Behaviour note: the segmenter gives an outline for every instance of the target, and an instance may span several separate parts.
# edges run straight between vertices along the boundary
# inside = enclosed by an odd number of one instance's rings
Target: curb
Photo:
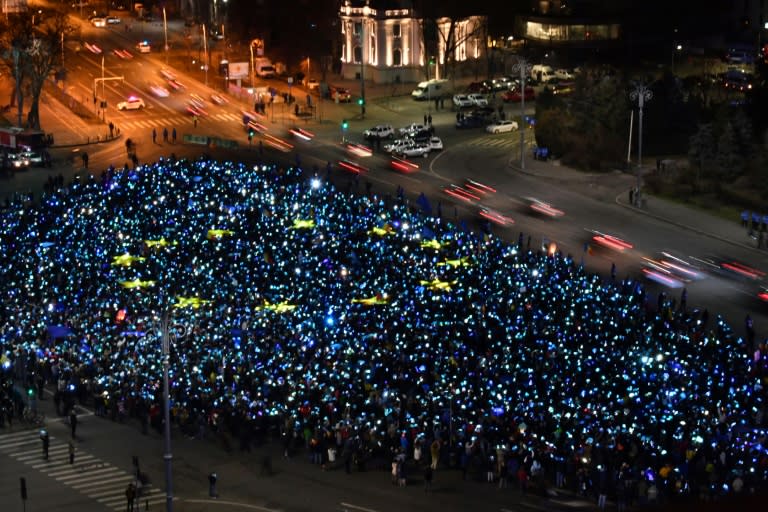
[[[110,143],[122,138],[123,134],[121,133],[109,139],[99,140],[95,140],[87,142],[74,143],[68,144],[63,144],[59,145],[57,144],[50,146],[50,149],[64,149],[78,147]]]
[[[619,199],[625,194],[623,192],[615,197],[615,203],[619,206],[654,219],[695,233],[704,236],[726,243],[756,252],[764,255],[765,251],[750,245],[727,238],[686,224],[674,221],[668,218],[628,204]],[[512,165],[508,166],[517,171],[532,177],[547,177],[533,172],[528,169],[522,169],[517,165]]]
[[[654,219],[701,235],[706,236],[719,241],[750,250],[765,255],[765,251],[744,243],[735,241],[725,237],[685,224],[674,221],[660,215],[655,214],[637,207],[624,203],[619,199],[624,193],[618,195],[615,199],[616,204],[624,208],[628,209],[637,213],[645,215]]]

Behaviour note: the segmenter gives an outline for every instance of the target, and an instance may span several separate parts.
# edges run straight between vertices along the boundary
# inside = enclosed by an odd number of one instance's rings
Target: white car
[[[367,139],[377,139],[392,138],[394,135],[394,128],[390,125],[378,125],[364,131],[364,137]]]
[[[487,132],[497,134],[499,133],[510,132],[518,130],[518,124],[516,121],[504,120],[499,120],[487,126],[486,129]]]
[[[320,84],[318,80],[316,79],[308,79],[306,83],[306,87],[311,91],[315,90],[319,90]]]
[[[405,138],[403,139],[398,139],[389,144],[385,145],[383,149],[389,153],[399,153],[401,150],[414,145],[415,143],[411,139]]]
[[[453,103],[455,107],[462,108],[466,108],[474,106],[474,102],[466,95],[453,95]]]
[[[133,96],[128,98],[128,100],[121,102],[117,104],[117,109],[121,111],[126,110],[138,110],[144,108],[145,106],[143,99]]]
[[[165,79],[169,81],[172,81],[177,79],[177,77],[171,70],[163,68],[159,72],[160,75]]]
[[[165,88],[158,84],[150,84],[149,87],[150,91],[156,96],[161,98],[165,98],[170,95],[169,90]]]
[[[119,17],[113,16],[108,16],[106,19],[107,24],[111,24],[111,25],[115,24],[119,24],[121,23],[121,19]]]
[[[151,46],[149,42],[145,40],[146,41],[142,41],[137,44],[137,49],[138,49],[140,53],[150,53],[151,51]]]
[[[91,22],[94,27],[104,28],[107,24],[107,20],[104,18],[100,17],[96,17],[91,19]]]
[[[438,137],[434,136],[429,139],[429,144],[432,150],[441,150],[444,148],[442,140]]]
[[[424,125],[413,123],[405,127],[399,129],[399,133],[402,135],[411,135],[427,129]]]
[[[483,107],[488,106],[488,102],[485,96],[481,94],[470,94],[466,96],[471,101],[474,106]]]
[[[570,70],[563,68],[559,68],[554,71],[555,77],[560,80],[573,80],[575,77],[574,73]]]
[[[415,157],[420,156],[426,158],[429,154],[431,150],[431,146],[428,144],[414,144],[404,148],[399,151],[399,154],[405,157]]]

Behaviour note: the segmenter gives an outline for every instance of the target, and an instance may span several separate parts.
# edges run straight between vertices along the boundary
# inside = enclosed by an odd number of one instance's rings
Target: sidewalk
[[[639,215],[645,215],[689,231],[765,255],[763,250],[757,248],[757,243],[740,224],[739,219],[727,220],[689,206],[652,195],[645,195],[643,207],[632,206],[629,201],[629,190],[634,184],[634,177],[623,173],[617,173],[622,177],[621,184],[632,183],[628,186],[617,186],[614,191],[616,204],[634,212]],[[513,165],[514,170],[533,176],[577,183],[588,183],[597,179],[606,180],[612,176],[605,173],[595,174],[579,171],[562,165],[556,160],[541,161],[528,158],[525,162],[525,169],[521,169],[517,164]]]

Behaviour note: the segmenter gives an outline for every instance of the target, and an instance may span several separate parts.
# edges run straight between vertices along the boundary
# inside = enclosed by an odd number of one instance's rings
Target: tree
[[[702,176],[708,176],[717,156],[717,142],[713,125],[710,123],[700,124],[696,132],[689,138],[689,149],[688,153],[690,165],[696,168],[695,186],[699,188]]]
[[[739,147],[739,136],[736,128],[733,123],[728,122],[725,126],[718,139],[716,160],[718,176],[730,183],[737,177],[743,174],[745,170],[745,161]]]
[[[477,39],[479,44],[478,48],[484,53],[487,39],[487,21],[486,17],[472,18],[484,14],[471,4],[460,0],[423,0],[416,2],[417,14],[421,17],[422,48],[424,52],[425,74],[429,76],[429,67],[432,55],[436,59],[435,64],[439,66],[439,50],[443,49],[445,61],[444,68],[448,69],[450,75],[455,76],[456,53],[464,44]]]
[[[28,11],[10,15],[5,19],[0,21],[0,64],[6,68],[15,81],[15,93],[19,101],[18,109],[23,112],[23,100],[26,94],[30,99],[30,109],[27,116],[26,127],[40,130],[39,101],[44,84],[57,65],[61,67],[61,45],[64,37],[72,34],[75,29],[69,22],[67,15],[61,11],[46,11],[41,22],[40,14]]]

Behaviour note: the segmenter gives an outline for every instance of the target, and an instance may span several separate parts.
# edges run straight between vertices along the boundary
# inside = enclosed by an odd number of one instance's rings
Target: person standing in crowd
[[[431,469],[436,470],[438,466],[440,455],[441,443],[439,438],[435,438],[433,442],[432,442],[430,446],[431,462]]]

